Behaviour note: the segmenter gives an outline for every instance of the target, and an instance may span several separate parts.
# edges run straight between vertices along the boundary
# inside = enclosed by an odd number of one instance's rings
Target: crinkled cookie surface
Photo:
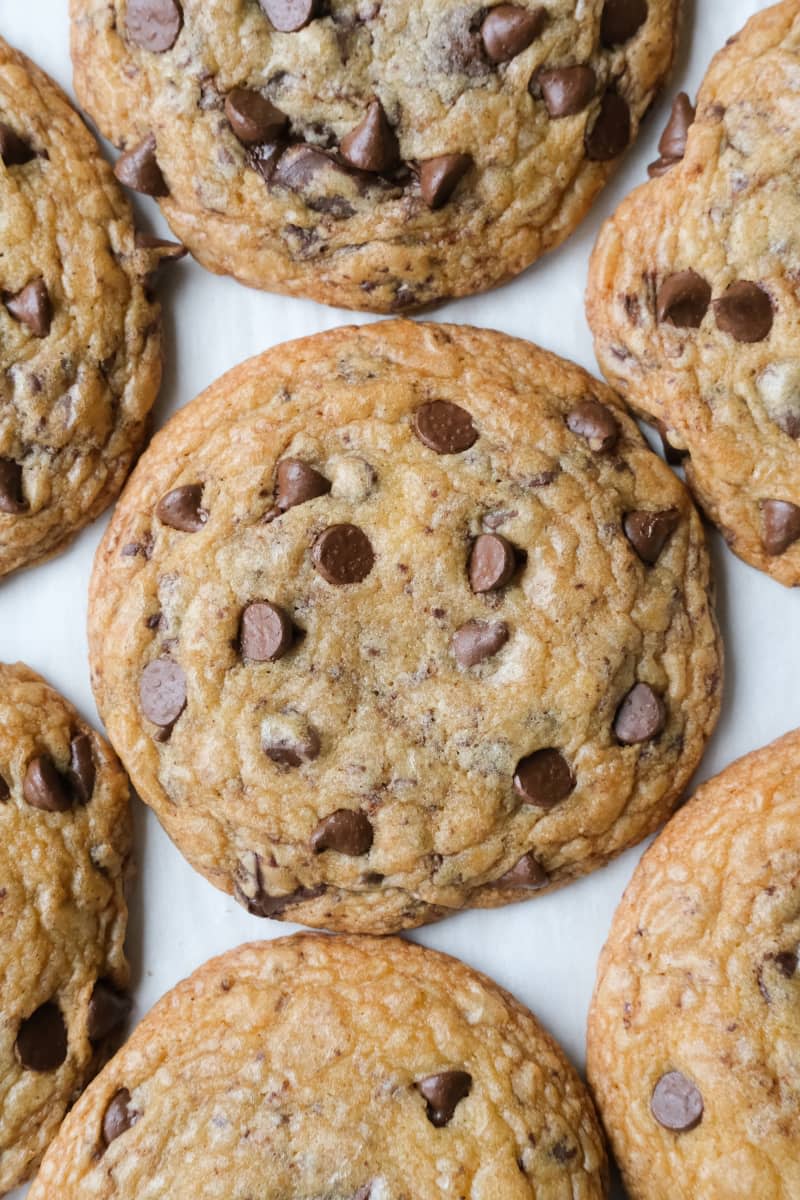
[[[26,666],[0,664],[0,1135],[0,1194],[28,1178],[83,1086],[108,1057],[109,1041],[126,1017],[128,970],[123,948],[127,916],[122,880],[130,852],[127,781],[111,748],[79,718],[72,706]]]
[[[632,1200],[793,1200],[800,1192],[800,1121],[798,1103],[800,1047],[798,949],[800,942],[800,734],[794,733],[734,764],[699,790],[695,799],[674,818],[644,857],[621,903],[600,963],[589,1028],[589,1077]]]
[[[757,14],[714,60],[699,93],[695,120],[687,98],[682,98],[663,141],[657,177],[633,193],[603,228],[593,257],[588,292],[588,313],[599,363],[611,384],[645,417],[663,423],[669,443],[686,454],[685,465],[691,487],[736,554],[786,585],[800,584],[800,300],[800,162],[791,149],[800,136],[800,4],[788,0]]]
[[[406,1200],[469,1196],[476,1200],[598,1200],[606,1195],[606,1156],[591,1101],[573,1069],[530,1013],[490,981],[455,960],[403,941],[301,935],[242,947],[208,963],[169,994],[151,1012],[70,1114],[31,1191],[31,1200],[213,1200],[246,1200],[257,1195],[290,1196],[298,1200]]]
[[[127,152],[118,169],[125,181],[159,198],[170,225],[204,265],[253,285],[352,308],[393,312],[483,290],[521,271],[575,228],[628,144],[669,70],[674,52],[680,0],[553,0],[495,5],[455,0],[129,0],[72,0],[74,77],[81,101],[110,138]]]
[[[109,734],[140,793],[194,867],[257,914],[350,931],[386,932],[423,923],[465,906],[499,905],[556,886],[601,865],[657,827],[668,815],[700,758],[721,702],[721,651],[710,599],[708,562],[700,522],[684,487],[645,443],[610,391],[583,371],[525,343],[490,331],[399,321],[335,331],[277,347],[233,370],[171,419],[139,463],[98,553],[91,589],[90,638],[94,688]]]
[[[0,39],[0,575],[53,553],[108,505],[120,488],[144,436],[146,417],[157,393],[161,369],[159,308],[145,286],[164,249],[136,243],[130,207],[90,133],[58,87],[29,61]]]

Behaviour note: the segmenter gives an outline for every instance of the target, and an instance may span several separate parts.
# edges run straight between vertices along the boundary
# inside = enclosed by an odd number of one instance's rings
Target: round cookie
[[[560,1050],[524,1007],[486,978],[452,958],[403,941],[300,935],[244,946],[206,964],[158,1003],[70,1114],[38,1177],[29,1199],[91,1200],[169,1195],[172,1200],[210,1200],[218,1195],[221,1178],[228,1196],[290,1196],[295,1200],[392,1200],[468,1196],[476,1200],[558,1200],[565,1196],[588,1200],[607,1196],[607,1167],[602,1138],[589,1095]]]
[[[111,748],[58,693],[25,666],[0,664],[0,1014],[0,1194],[29,1178],[80,1090],[107,1058],[113,1038],[127,1015],[128,968],[123,949],[127,915],[122,883],[130,851],[127,781]]]
[[[721,653],[710,600],[708,563],[700,521],[682,484],[647,446],[610,391],[576,367],[518,340],[488,331],[397,321],[339,330],[283,345],[239,366],[171,419],[138,464],[99,550],[90,591],[90,648],[96,697],[111,738],[140,793],[193,866],[256,914],[355,932],[386,932],[420,924],[462,907],[505,904],[581,876],[654,830],[668,815],[700,758],[720,703]]]
[[[148,288],[148,277],[161,259],[179,254],[181,247],[135,236],[130,207],[88,130],[55,83],[0,38],[0,575],[54,553],[107,506],[119,490],[144,436],[146,418],[157,392],[161,373],[160,311]]]
[[[588,1067],[590,1080],[632,1200],[698,1200],[701,1196],[735,1200],[788,1200],[800,1194],[800,1132],[797,1103],[800,1054],[798,947],[800,943],[800,783],[800,733],[793,733],[734,764],[700,789],[692,802],[675,816],[641,862],[617,912],[601,959],[589,1023]]]
[[[679,96],[660,144],[661,157],[651,168],[654,178],[631,195],[604,226],[593,256],[586,303],[599,363],[606,377],[644,417],[662,425],[668,446],[683,456],[690,487],[737,555],[787,585],[800,584],[800,304],[796,282],[800,268],[800,162],[785,150],[800,138],[800,110],[796,82],[800,61],[800,12],[796,0],[788,0],[757,14],[714,60],[700,90],[696,115],[686,95]]]
[[[630,142],[672,64],[680,0],[552,0],[490,5],[473,0],[217,0],[71,0],[75,90],[105,133],[124,151],[116,172],[129,185],[158,198],[168,222],[203,265],[252,285],[357,309],[394,313],[486,289],[516,274],[565,238],[582,218]]]

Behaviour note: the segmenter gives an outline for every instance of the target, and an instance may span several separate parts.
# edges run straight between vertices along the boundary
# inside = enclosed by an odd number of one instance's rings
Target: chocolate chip
[[[800,538],[800,507],[789,501],[775,500],[766,500],[761,503],[762,529],[762,544],[767,554],[776,557],[781,555]]]
[[[399,162],[399,148],[396,135],[379,100],[376,98],[371,101],[364,119],[341,140],[339,149],[342,157],[354,168],[372,173],[387,171]]]
[[[283,511],[330,492],[332,484],[324,476],[304,462],[297,459],[284,459],[277,465],[275,502],[277,507]]]
[[[691,1131],[699,1125],[703,1117],[704,1107],[702,1096],[697,1086],[679,1071],[672,1071],[660,1077],[653,1091],[650,1104],[652,1114],[658,1123],[668,1130],[679,1133]]]
[[[25,326],[37,337],[42,338],[49,334],[52,318],[52,308],[47,288],[42,278],[38,278],[27,285],[16,294],[5,298],[5,306],[12,317]]]
[[[575,777],[561,752],[554,748],[545,748],[537,751],[520,760],[515,771],[513,782],[515,790],[525,803],[547,810],[553,808],[573,791],[576,785]]]
[[[319,734],[305,719],[296,714],[289,714],[282,717],[267,718],[262,727],[262,749],[272,761],[286,766],[295,767],[313,761],[319,756],[321,745]]]
[[[29,505],[23,494],[22,484],[23,476],[22,467],[12,460],[0,457],[0,512],[12,514],[20,514],[28,511]]]
[[[6,123],[0,122],[0,158],[5,166],[23,165],[35,158],[35,153],[29,143],[22,138]]]
[[[262,177],[269,184],[273,179],[278,165],[285,150],[285,143],[280,140],[275,142],[259,144],[250,147],[248,158],[250,164]],[[291,183],[285,185],[291,187]]]
[[[657,561],[668,540],[680,523],[680,513],[676,508],[659,512],[633,511],[624,517],[624,531],[633,548],[644,562],[651,565]]]
[[[23,784],[23,795],[26,802],[32,807],[49,812],[65,812],[72,807],[73,800],[69,787],[49,756],[40,755],[35,757],[29,762]]]
[[[625,745],[635,745],[651,740],[661,733],[666,723],[666,709],[662,698],[646,683],[637,683],[624,698],[617,712],[614,722],[614,732],[618,740]]]
[[[298,888],[292,892],[277,896],[269,895],[264,888],[259,855],[251,851],[244,854],[237,864],[234,880],[234,897],[248,912],[261,918],[281,917],[287,909],[296,904],[313,899],[323,894],[326,889],[324,883],[312,888]]]
[[[670,438],[670,434],[674,438],[678,436],[674,430],[670,430],[664,422],[657,419],[654,419],[653,423],[660,437],[664,457],[667,463],[671,465],[681,465],[689,452],[688,450],[675,446]]]
[[[503,622],[488,622],[476,620],[470,620],[456,631],[452,640],[453,651],[459,665],[466,667],[475,666],[496,654],[507,643],[509,636],[508,626]]]
[[[104,980],[99,980],[96,984],[90,1000],[87,1017],[87,1030],[89,1039],[94,1043],[100,1042],[120,1026],[127,1019],[133,1003],[128,995],[117,990]]]
[[[277,31],[282,32],[295,32],[306,26],[318,15],[319,7],[319,0],[259,0],[261,7]]]
[[[132,1127],[141,1115],[131,1107],[131,1096],[128,1088],[123,1088],[116,1091],[112,1097],[105,1111],[102,1122],[102,1140],[106,1147]]]
[[[224,108],[226,117],[239,141],[246,145],[275,141],[283,132],[288,123],[288,117],[259,92],[243,88],[236,88],[227,94]]]
[[[79,734],[72,738],[70,745],[70,762],[67,774],[73,793],[78,802],[85,805],[91,800],[94,788],[96,772],[90,736],[83,734]]]
[[[513,545],[501,535],[482,533],[478,536],[473,544],[468,563],[468,573],[471,589],[477,593],[483,593],[502,588],[510,581],[516,568],[516,557]]]
[[[601,162],[609,161],[619,156],[629,145],[631,137],[631,124],[630,111],[627,101],[615,90],[607,90],[603,96],[598,117],[591,129],[587,129],[584,140],[587,157],[590,161]]]
[[[593,399],[587,399],[576,406],[568,415],[566,421],[569,430],[587,441],[591,450],[596,453],[605,453],[613,449],[619,440],[620,430],[617,420],[608,407]]]
[[[774,316],[772,302],[768,294],[757,284],[747,281],[739,281],[729,286],[721,298],[714,302],[714,307],[717,326],[722,331],[730,334],[738,343],[757,343],[767,338],[771,332]]]
[[[540,890],[548,884],[549,880],[547,873],[537,860],[532,852],[528,852],[520,858],[514,866],[495,881],[496,886],[515,888],[523,888],[533,891]]]
[[[470,1094],[472,1087],[472,1076],[463,1070],[448,1070],[424,1078],[415,1085],[427,1102],[427,1118],[436,1128],[445,1126],[450,1122],[459,1103]]]
[[[511,4],[500,4],[488,13],[481,26],[481,34],[486,54],[493,63],[508,62],[524,51],[542,31],[546,18],[546,10],[540,6],[530,10]]]
[[[478,438],[478,433],[468,412],[456,404],[442,400],[436,400],[423,405],[414,413],[414,430],[418,438],[431,449],[440,454],[460,453],[470,448]]]
[[[47,1072],[55,1070],[65,1062],[67,1054],[67,1032],[61,1011],[56,1002],[50,1001],[42,1005],[28,1018],[21,1023],[15,1043],[16,1054],[21,1065],[26,1069],[38,1072]]]
[[[667,276],[658,289],[656,310],[659,322],[668,322],[678,328],[697,328],[701,325],[710,304],[712,292],[711,286],[695,270],[690,269]]]
[[[662,160],[679,161],[684,157],[686,149],[689,129],[695,120],[696,112],[686,92],[681,92],[675,98],[669,119],[658,143],[658,147]]]
[[[774,959],[776,965],[781,973],[785,978],[790,979],[795,975],[798,965],[798,955],[790,951],[780,952],[775,954]]]
[[[156,267],[180,260],[186,256],[188,252],[187,247],[180,243],[158,237],[145,232],[136,231],[134,241],[136,249],[150,251],[156,259]]]
[[[170,50],[177,39],[183,25],[183,17],[180,4],[175,0],[128,0],[126,19],[126,32],[129,39],[138,46],[153,53],[161,53]]]
[[[646,0],[606,0],[601,17],[601,43],[608,48],[623,44],[632,38],[647,20],[648,6]]]
[[[578,65],[539,71],[531,80],[531,90],[539,87],[550,117],[556,119],[574,115],[584,110],[594,95],[596,87],[596,76],[594,70],[587,66]]]
[[[10,788],[5,778],[0,774],[0,802],[6,802],[10,796]]]
[[[469,154],[454,153],[443,155],[421,162],[419,172],[420,188],[423,200],[433,211],[441,208],[448,202],[460,181],[469,170],[473,161]]]
[[[349,524],[339,524],[327,527],[317,538],[312,549],[312,558],[317,571],[328,583],[338,586],[359,583],[369,575],[374,564],[374,553],[369,539],[359,527]]]
[[[156,139],[154,134],[150,133],[143,140],[120,156],[114,167],[114,173],[119,181],[133,190],[152,197],[164,197],[168,195],[168,189],[156,157]]]
[[[313,852],[317,854],[330,850],[349,856],[361,856],[367,854],[372,845],[374,835],[371,823],[363,812],[346,809],[339,809],[320,821],[311,836],[310,845]]]
[[[183,669],[169,658],[163,657],[152,660],[145,668],[140,679],[140,701],[142,712],[148,720],[162,728],[171,727],[180,716],[186,705],[186,681]]]
[[[202,506],[203,484],[195,484],[183,485],[165,494],[159,502],[155,510],[156,517],[164,524],[179,531],[192,533],[200,530],[207,523],[209,513]]]
[[[347,177],[347,168],[333,159],[331,155],[313,146],[302,144],[298,144],[289,147],[280,157],[272,172],[272,182],[302,194],[310,184],[323,172],[333,172]]]
[[[242,615],[239,639],[242,655],[247,659],[257,662],[275,661],[285,655],[291,647],[294,639],[294,627],[288,614],[278,606],[268,602],[254,602],[247,606]]]

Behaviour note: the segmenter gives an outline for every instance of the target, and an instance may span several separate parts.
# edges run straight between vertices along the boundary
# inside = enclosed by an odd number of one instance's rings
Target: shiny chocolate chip
[[[350,165],[359,170],[371,173],[378,173],[390,170],[399,163],[399,148],[396,135],[379,100],[374,98],[361,122],[342,139],[339,148],[342,158]]]
[[[165,494],[159,502],[155,510],[156,517],[164,524],[179,531],[192,533],[201,530],[208,520],[208,512],[202,507],[203,483],[183,485]]]
[[[593,98],[596,88],[596,75],[591,67],[579,65],[543,70],[536,73],[531,81],[531,88],[540,90],[549,115],[554,119],[564,118],[582,112]]]
[[[157,148],[155,135],[151,133],[133,147],[122,154],[115,164],[114,173],[119,181],[133,190],[142,194],[158,198],[168,196],[168,189],[156,157]]]
[[[52,306],[47,288],[42,277],[29,282],[20,292],[5,298],[5,306],[12,317],[27,328],[35,337],[42,338],[46,337],[50,330],[52,319]]]
[[[576,406],[567,416],[566,423],[570,431],[586,440],[591,450],[596,453],[605,453],[613,449],[619,440],[620,430],[618,422],[609,408],[594,399],[587,399]]]
[[[496,886],[512,888],[522,888],[532,891],[536,891],[546,887],[549,882],[548,874],[537,860],[532,852],[528,852],[520,858],[516,864],[495,881]]]
[[[52,759],[44,754],[35,757],[29,762],[23,782],[23,795],[26,802],[32,807],[51,813],[68,811],[73,806],[73,796],[66,780],[60,773]]]
[[[458,184],[471,167],[473,160],[469,154],[454,153],[439,156],[420,163],[419,176],[421,195],[430,209],[436,210],[444,206],[452,196]]]
[[[239,87],[234,89],[226,96],[224,109],[226,117],[239,141],[247,146],[268,142],[273,142],[280,137],[288,123],[288,117],[259,92]]]
[[[626,536],[638,555],[645,563],[652,565],[657,561],[665,545],[680,522],[680,513],[676,508],[657,512],[637,510],[627,514],[623,523]]]
[[[277,465],[275,503],[281,512],[330,492],[332,483],[304,461],[296,459],[284,459]]]
[[[737,342],[750,344],[762,341],[769,337],[774,319],[774,313],[771,298],[763,288],[756,283],[742,280],[731,285],[720,299],[713,302],[717,327],[723,332],[730,334]]]
[[[691,268],[666,277],[658,289],[656,308],[658,321],[669,323],[678,328],[697,328],[701,325],[711,302],[712,289],[705,279]]]
[[[72,738],[70,745],[70,763],[66,774],[74,796],[80,804],[88,804],[92,797],[95,782],[96,772],[91,740],[87,734],[78,734]]]
[[[310,843],[312,851],[317,854],[330,850],[349,856],[361,856],[367,854],[372,845],[374,836],[372,824],[363,812],[347,809],[339,809],[320,821],[311,835]]]
[[[481,35],[485,51],[490,61],[498,64],[510,61],[524,51],[542,32],[546,19],[546,10],[540,6],[532,9],[528,9],[512,4],[501,4],[489,10],[481,25]]]
[[[635,36],[644,24],[648,14],[647,0],[605,0],[601,18],[601,43],[608,48],[623,44]]]
[[[546,810],[553,808],[570,794],[576,786],[576,781],[572,771],[562,753],[556,748],[544,748],[520,760],[515,771],[513,781],[515,790],[525,803]]]
[[[114,1093],[105,1111],[102,1122],[102,1140],[106,1147],[131,1128],[136,1122],[141,1114],[132,1107],[130,1091],[126,1088],[121,1088]]]
[[[416,1086],[426,1101],[428,1120],[437,1128],[445,1126],[450,1122],[458,1104],[470,1094],[472,1087],[472,1076],[463,1070],[447,1070],[426,1077],[419,1081]]]

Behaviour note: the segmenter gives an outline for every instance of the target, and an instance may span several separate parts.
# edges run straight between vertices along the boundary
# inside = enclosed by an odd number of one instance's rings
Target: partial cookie
[[[619,908],[601,959],[589,1024],[588,1073],[632,1200],[791,1200],[800,1194],[800,1135],[797,1098],[800,1087],[800,1029],[798,1025],[800,913],[800,733],[794,733],[734,764],[699,790],[695,799],[672,820],[641,862]]]
[[[224,1179],[226,1196],[291,1196],[294,1200],[403,1200],[407,1197],[525,1200],[535,1192],[537,1200],[593,1200],[607,1196],[607,1168],[602,1138],[589,1095],[561,1051],[524,1007],[486,978],[456,960],[403,941],[299,936],[244,946],[206,964],[157,1004],[71,1113],[30,1194],[30,1200],[122,1200],[169,1195],[170,1200],[212,1200]]]
[[[130,207],[88,130],[55,83],[0,39],[0,575],[55,552],[112,502],[144,438],[146,418],[157,393],[161,373],[160,311],[148,288],[148,278],[163,257],[179,253],[182,248],[135,236]]]
[[[679,96],[651,172],[655,177],[628,198],[602,230],[591,264],[587,303],[597,356],[606,377],[643,416],[661,425],[669,447],[683,457],[691,487],[736,554],[788,586],[800,583],[800,308],[797,281],[800,270],[800,159],[787,150],[800,139],[800,10],[796,0],[788,0],[756,15],[714,60],[699,93],[696,116],[687,96]]]
[[[99,551],[91,587],[90,641],[96,697],[110,736],[141,794],[194,867],[254,913],[349,931],[386,932],[420,924],[466,906],[495,906],[552,888],[599,866],[664,821],[697,765],[720,703],[721,653],[709,593],[709,569],[700,521],[683,486],[647,446],[610,391],[576,367],[518,340],[487,331],[398,321],[335,331],[277,347],[230,372],[169,422],[140,461]]]
[[[251,285],[357,309],[395,313],[486,289],[516,274],[565,238],[582,218],[630,142],[672,64],[680,0],[554,0],[490,5],[473,0],[238,0],[72,0],[72,44],[77,94],[105,133],[124,151],[116,172],[126,184],[157,198],[173,229],[205,266]]]
[[[128,968],[123,949],[127,915],[122,883],[130,851],[127,779],[109,745],[80,719],[74,708],[28,667],[0,665],[0,1194],[28,1179],[81,1089],[108,1057],[111,1041],[128,1014]]]

